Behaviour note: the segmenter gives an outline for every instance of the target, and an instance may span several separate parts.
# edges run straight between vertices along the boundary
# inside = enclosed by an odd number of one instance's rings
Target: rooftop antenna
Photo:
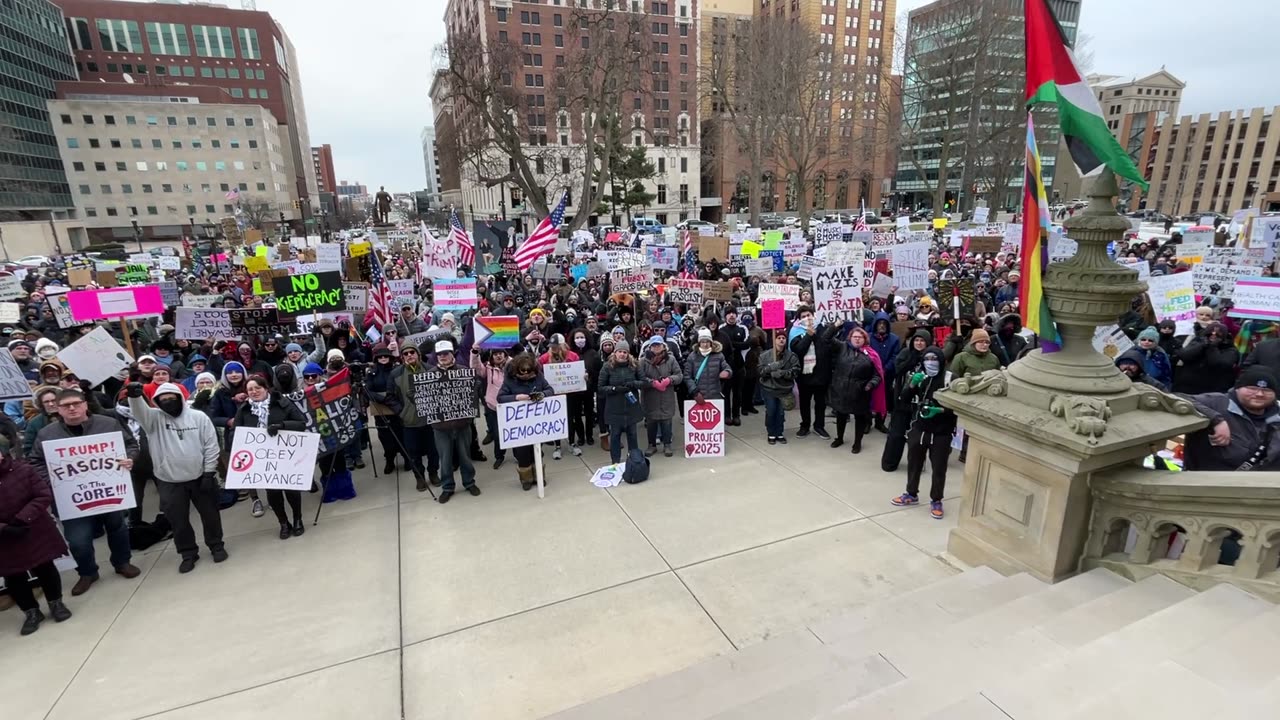
[[[255,11],[257,10],[256,4],[256,0],[241,0],[241,9]]]

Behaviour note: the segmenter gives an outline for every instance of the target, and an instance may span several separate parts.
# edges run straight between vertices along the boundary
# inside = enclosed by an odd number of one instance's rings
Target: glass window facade
[[[239,38],[241,50],[241,57],[244,59],[261,59],[261,53],[256,29],[248,28],[239,28],[237,31]]]
[[[158,55],[188,56],[191,54],[189,41],[185,24],[148,22],[145,25],[148,43],[151,53]]]
[[[101,49],[110,52],[144,52],[138,25],[136,21],[124,20],[98,19],[96,23]]]
[[[193,25],[192,30],[197,56],[202,57],[225,58],[235,58],[235,51],[231,28],[224,26]]]

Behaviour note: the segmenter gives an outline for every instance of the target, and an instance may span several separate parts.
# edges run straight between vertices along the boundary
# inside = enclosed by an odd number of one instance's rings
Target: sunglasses
[[[406,356],[411,355],[417,356],[418,355],[417,351],[409,350],[404,350],[403,352],[402,350],[402,355]]]

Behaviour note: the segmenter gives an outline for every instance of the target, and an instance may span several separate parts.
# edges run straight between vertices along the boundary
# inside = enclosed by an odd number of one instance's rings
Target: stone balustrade
[[[1125,467],[1094,474],[1091,484],[1093,503],[1092,519],[1082,569],[1103,567],[1136,580],[1158,573],[1200,590],[1225,581],[1276,602],[1280,598],[1280,472],[1162,472]]]

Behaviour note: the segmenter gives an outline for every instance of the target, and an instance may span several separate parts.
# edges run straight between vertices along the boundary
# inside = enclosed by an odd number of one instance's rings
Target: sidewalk
[[[374,478],[371,467],[357,472],[358,499],[325,506],[319,524],[301,537],[280,542],[272,514],[254,520],[245,502],[223,513],[230,561],[215,566],[205,549],[194,573],[180,576],[172,546],[166,542],[133,559],[145,574],[133,582],[106,573],[87,595],[66,600],[76,617],[61,625],[47,621],[34,636],[19,638],[17,609],[0,613],[0,696],[11,699],[5,714],[15,718],[219,720],[238,718],[395,720],[534,719],[885,596],[905,592],[955,572],[939,559],[958,510],[963,467],[952,459],[946,520],[934,521],[925,506],[899,510],[888,503],[905,485],[905,468],[891,475],[878,469],[884,435],[874,432],[857,457],[814,436],[769,447],[760,414],[733,428],[723,460],[654,457],[650,483],[602,490],[589,485],[591,471],[609,460],[597,445],[580,458],[546,459],[550,480],[545,500],[520,490],[511,457],[501,471],[478,463],[480,498],[461,493],[442,507],[414,490],[412,474]],[[303,508],[310,519],[319,495],[307,495]]]

